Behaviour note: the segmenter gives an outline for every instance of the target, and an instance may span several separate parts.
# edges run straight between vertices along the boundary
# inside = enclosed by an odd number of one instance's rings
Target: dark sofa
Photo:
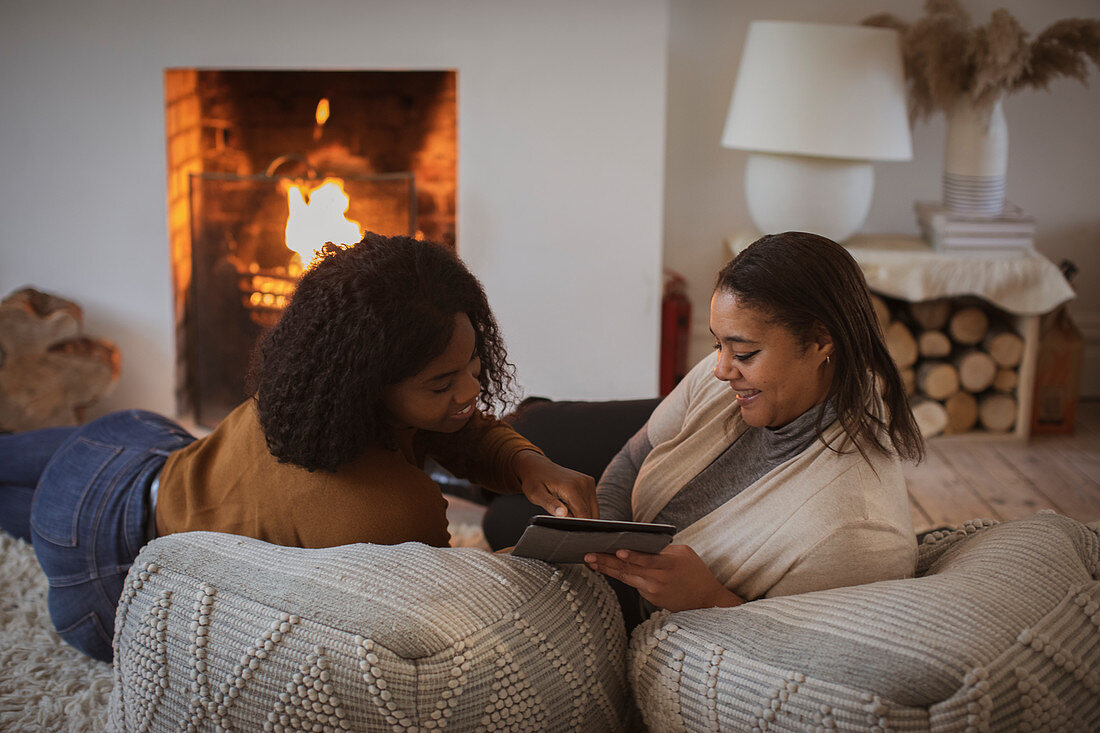
[[[515,430],[541,448],[549,458],[559,464],[588,475],[598,480],[604,469],[631,436],[644,425],[650,414],[659,402],[659,398],[598,401],[558,401],[537,397],[525,399],[512,413],[503,417]],[[436,466],[430,469],[433,478],[439,482],[445,492],[488,505],[483,525],[486,539],[494,550],[514,546],[531,516],[546,512],[520,495],[498,495],[455,478]]]

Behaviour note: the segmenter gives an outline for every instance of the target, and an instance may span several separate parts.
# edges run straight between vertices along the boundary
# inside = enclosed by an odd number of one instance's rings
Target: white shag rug
[[[47,606],[47,583],[29,544],[0,531],[0,731],[69,731],[73,733],[106,730],[107,701],[113,686],[111,665],[93,660],[65,643],[57,635],[50,621]]]
[[[29,544],[0,531],[0,731],[27,733],[50,732],[86,733],[106,730],[107,706],[113,683],[111,665],[91,659],[62,641],[50,622],[47,603],[47,583]],[[450,527],[453,546],[488,548],[478,524],[455,524]]]

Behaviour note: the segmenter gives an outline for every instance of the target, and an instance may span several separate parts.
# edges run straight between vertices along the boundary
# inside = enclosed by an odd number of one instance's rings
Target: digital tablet
[[[535,515],[511,553],[516,556],[537,558],[548,562],[569,563],[581,563],[587,553],[605,553],[612,554],[619,549],[650,553],[658,553],[671,542],[676,530],[674,526],[668,524],[561,517],[546,515]]]

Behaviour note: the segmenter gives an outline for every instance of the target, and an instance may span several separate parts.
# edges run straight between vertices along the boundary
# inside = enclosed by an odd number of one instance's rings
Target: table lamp
[[[859,230],[869,212],[874,180],[871,160],[909,160],[912,156],[899,34],[891,29],[799,22],[755,21],[750,24],[721,142],[723,147],[750,150],[745,172],[745,191],[751,221],[762,234],[793,230],[813,232],[841,242]]]

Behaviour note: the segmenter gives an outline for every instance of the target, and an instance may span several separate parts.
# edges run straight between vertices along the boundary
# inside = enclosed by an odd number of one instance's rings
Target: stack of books
[[[996,255],[1025,254],[1033,249],[1035,229],[1035,219],[1016,205],[1006,202],[1002,212],[994,217],[952,210],[940,203],[916,202],[915,208],[922,235],[936,251]]]

